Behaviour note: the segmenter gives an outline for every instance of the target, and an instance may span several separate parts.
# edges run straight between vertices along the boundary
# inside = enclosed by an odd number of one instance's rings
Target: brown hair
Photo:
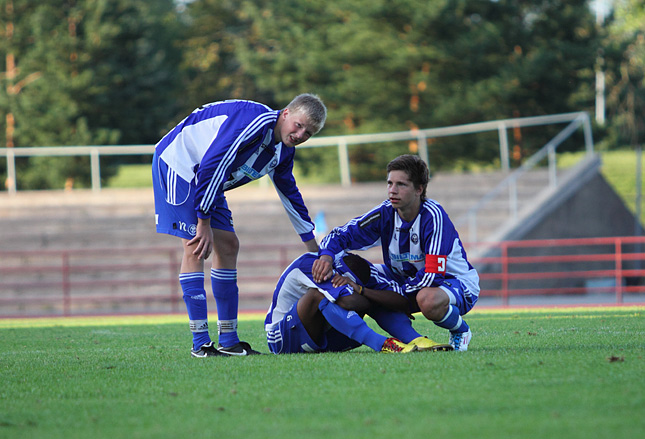
[[[416,189],[421,188],[423,189],[421,196],[422,200],[426,199],[426,189],[430,179],[428,166],[418,155],[405,154],[393,159],[387,166],[387,173],[397,170],[406,172],[406,173]]]

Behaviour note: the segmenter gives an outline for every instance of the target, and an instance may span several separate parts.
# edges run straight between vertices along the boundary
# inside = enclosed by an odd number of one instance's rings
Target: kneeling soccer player
[[[351,220],[343,226],[334,228],[320,243],[320,259],[313,264],[314,280],[321,281],[331,278],[333,263],[337,255],[350,250],[365,249],[380,245],[385,263],[378,266],[382,275],[397,282],[403,295],[408,299],[410,312],[420,311],[428,320],[449,331],[449,342],[455,351],[467,351],[472,335],[470,327],[462,317],[472,309],[479,297],[479,276],[475,268],[470,264],[458,233],[445,210],[436,201],[426,198],[426,190],[429,180],[429,170],[424,161],[413,155],[402,155],[391,161],[387,167],[388,199],[361,216]]]

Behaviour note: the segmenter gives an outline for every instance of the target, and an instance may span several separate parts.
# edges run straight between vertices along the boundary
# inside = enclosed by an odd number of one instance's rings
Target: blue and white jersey
[[[240,100],[229,100],[204,105],[194,111],[158,142],[155,148],[156,154],[168,167],[168,201],[173,202],[173,194],[182,192],[171,187],[186,186],[194,181],[196,188],[194,196],[197,217],[208,218],[216,200],[223,192],[240,186],[268,174],[272,180],[294,228],[304,241],[312,239],[314,227],[292,173],[295,149],[284,146],[282,142],[275,144],[274,131],[280,112],[260,103]]]
[[[274,291],[273,297],[265,321],[265,328],[267,332],[274,330],[293,305],[297,303],[307,292],[311,288],[317,289],[331,302],[335,302],[339,297],[352,294],[354,289],[349,285],[334,287],[330,280],[318,283],[313,280],[312,269],[313,264],[318,258],[317,253],[305,253],[292,262],[282,274]],[[395,290],[399,287],[393,282],[383,277],[374,266],[371,266],[371,275],[370,280],[365,286],[372,289],[389,290]],[[338,262],[335,266],[336,272],[343,274],[341,266]]]
[[[345,250],[361,250],[381,245],[384,264],[395,274],[404,294],[412,294],[425,287],[440,287],[446,279],[460,279],[473,295],[478,296],[480,290],[478,273],[468,261],[466,253],[455,227],[445,211],[436,201],[427,199],[421,205],[419,213],[410,224],[401,219],[389,200],[382,203],[365,214],[350,221],[343,226],[335,228],[321,241],[321,255],[327,254],[333,258]]]

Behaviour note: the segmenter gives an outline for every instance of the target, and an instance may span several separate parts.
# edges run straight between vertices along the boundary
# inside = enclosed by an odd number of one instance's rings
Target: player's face
[[[306,141],[314,134],[309,119],[303,114],[296,112],[290,112],[289,109],[284,109],[280,116],[279,124],[276,125],[276,141],[281,141],[286,147],[293,147]]]
[[[411,221],[418,212],[421,198],[422,188],[415,188],[413,182],[409,179],[408,175],[405,171],[395,170],[388,173],[387,183],[388,193],[388,198],[394,208],[398,210],[401,217],[407,221]]]

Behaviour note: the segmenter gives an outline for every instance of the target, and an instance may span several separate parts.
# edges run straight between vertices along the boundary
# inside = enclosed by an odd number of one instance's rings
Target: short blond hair
[[[327,109],[320,97],[316,95],[308,93],[304,93],[297,96],[286,106],[291,112],[303,114],[308,118],[312,125],[312,129],[314,130],[314,134],[318,133],[323,127],[325,123],[327,115]]]

